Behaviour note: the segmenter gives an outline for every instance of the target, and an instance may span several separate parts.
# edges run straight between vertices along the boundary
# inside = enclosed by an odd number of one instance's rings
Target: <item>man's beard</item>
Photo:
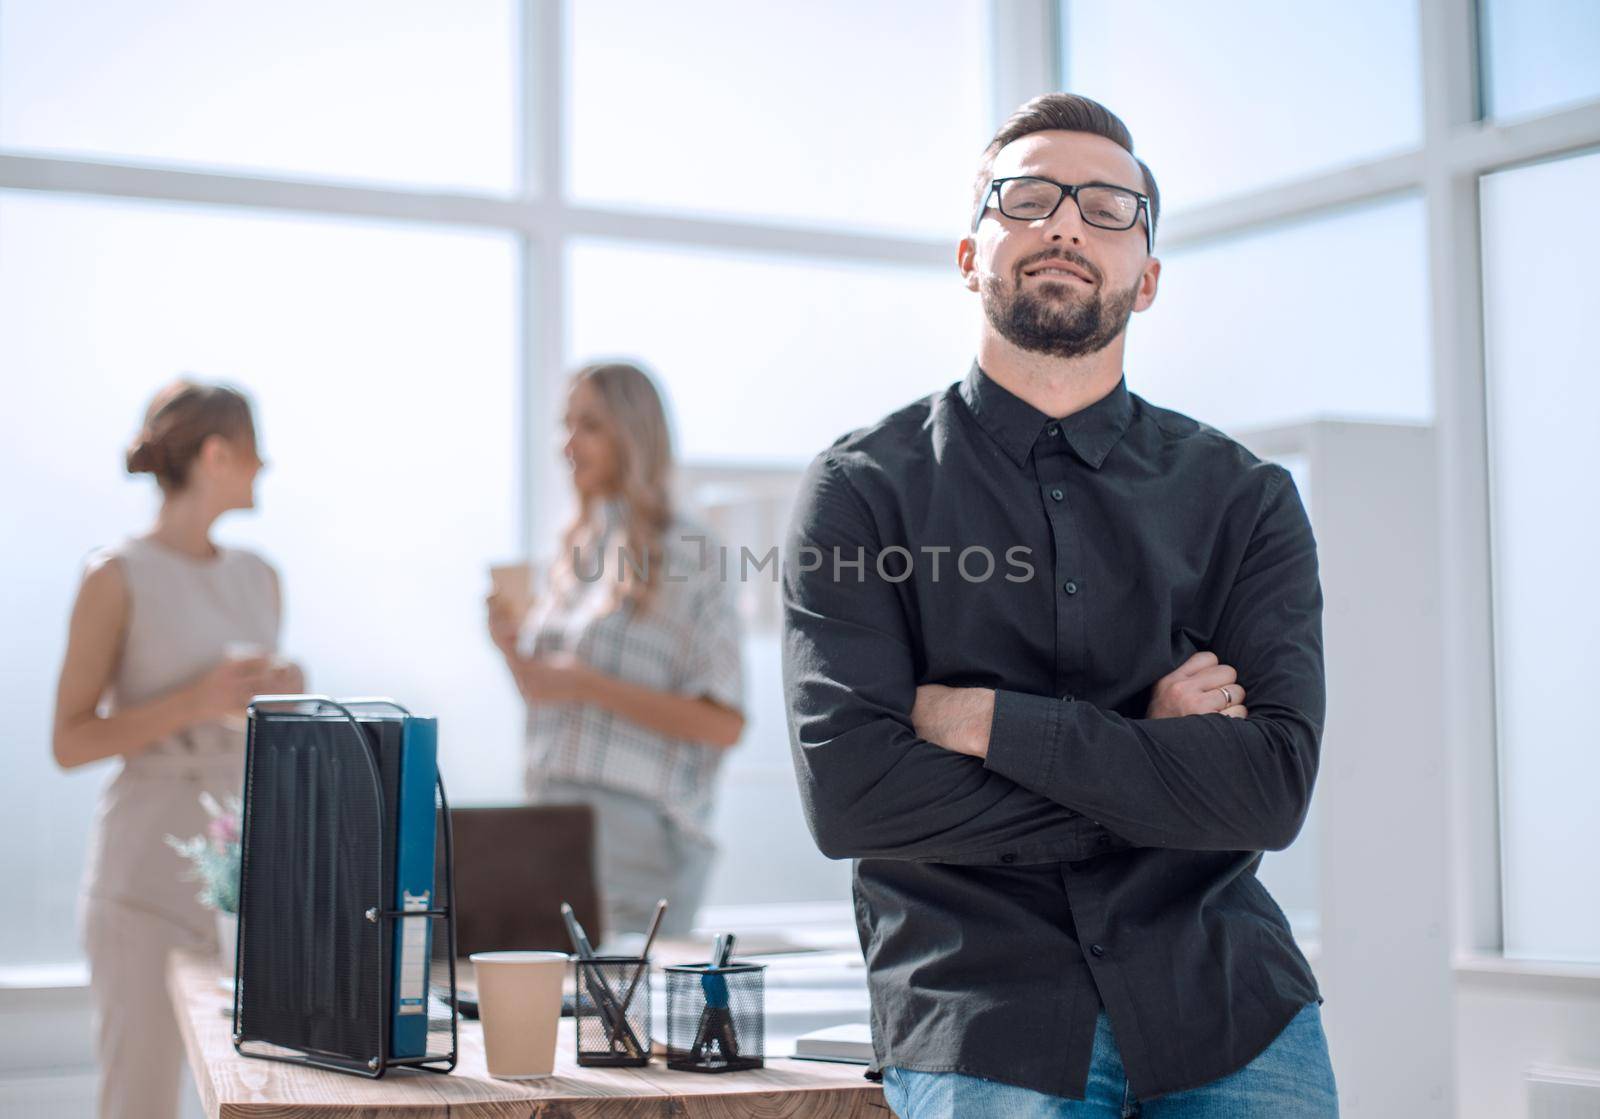
[[[989,323],[1007,340],[1023,350],[1061,358],[1073,358],[1095,353],[1110,344],[1126,327],[1138,294],[1138,284],[1124,292],[1113,293],[1109,301],[1103,298],[1103,284],[1083,294],[1063,297],[1040,290],[1024,290],[998,277],[981,287],[982,304]],[[1043,282],[1063,286],[1080,284],[1075,278]]]

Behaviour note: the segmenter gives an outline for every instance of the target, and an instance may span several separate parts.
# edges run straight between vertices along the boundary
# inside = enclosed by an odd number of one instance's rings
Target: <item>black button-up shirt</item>
[[[1110,1017],[1133,1094],[1141,1100],[1205,1084],[1244,1067],[1320,990],[1283,913],[1255,875],[1264,851],[1288,847],[1302,826],[1312,795],[1325,708],[1320,589],[1314,535],[1291,477],[1214,429],[1128,393],[1124,384],[1076,414],[1052,420],[973,367],[965,380],[838,440],[808,467],[783,555],[784,675],[794,757],[809,826],[825,855],[855,860],[853,895],[871,990],[875,1065],[964,1072],[1074,1099],[1084,1098],[1095,1022],[1102,1004]],[[959,755],[916,737],[909,714],[922,683],[996,688],[988,758]],[[1250,715],[1145,719],[1153,684],[1201,649],[1236,667]]]

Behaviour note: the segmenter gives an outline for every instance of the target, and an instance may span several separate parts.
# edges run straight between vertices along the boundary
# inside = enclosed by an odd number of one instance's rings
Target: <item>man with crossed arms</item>
[[[1006,122],[982,156],[971,230],[956,250],[961,274],[985,310],[976,359],[964,380],[837,440],[808,467],[784,553],[784,676],[794,757],[807,819],[824,855],[854,859],[854,904],[870,982],[875,1062],[891,1106],[905,1119],[981,1116],[1322,1119],[1339,1111],[1315,978],[1277,905],[1255,875],[1264,851],[1287,848],[1305,821],[1317,771],[1325,703],[1319,574],[1313,533],[1291,476],[1212,428],[1129,393],[1121,368],[1129,316],[1152,306],[1162,265],[1152,254],[1160,194],[1121,120],[1089,99],[1056,93],[1029,101]]]

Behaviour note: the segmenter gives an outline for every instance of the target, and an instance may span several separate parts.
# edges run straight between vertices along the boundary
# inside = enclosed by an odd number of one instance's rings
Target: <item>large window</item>
[[[263,5],[207,3],[203,0],[143,0],[136,4],[83,5],[45,0],[8,0],[0,6],[0,147],[55,155],[500,193],[514,188],[517,19],[512,0],[457,0],[443,20],[441,7],[426,0],[283,0]]]
[[[1127,359],[1130,387],[1158,404],[1176,409],[1227,431],[1327,417],[1427,423],[1433,413],[1426,315],[1424,212],[1419,198],[1406,197],[1332,212],[1307,220],[1160,252],[1164,269],[1155,303],[1130,326]]]
[[[93,800],[112,763],[60,776],[50,760],[51,703],[75,584],[88,551],[148,528],[157,500],[149,479],[123,476],[120,458],[155,387],[181,372],[237,383],[254,395],[266,470],[258,483],[258,513],[231,513],[217,525],[219,541],[257,549],[280,568],[287,602],[283,650],[306,666],[314,689],[337,695],[386,693],[439,715],[448,730],[442,768],[455,796],[491,799],[516,784],[516,698],[480,628],[485,563],[517,547],[515,375],[516,252],[509,236],[8,192],[0,196],[0,365],[6,369],[8,432],[0,447],[8,547],[4,564],[7,638],[0,653],[0,737],[6,744],[8,778],[0,784],[0,851],[29,900],[0,925],[0,964],[55,962],[76,956],[73,910]]]
[[[1444,654],[1439,735],[1427,773],[1451,767],[1463,844],[1455,910],[1437,908],[1429,918],[1436,933],[1458,916],[1469,951],[1558,960],[1600,960],[1594,893],[1574,884],[1594,877],[1597,836],[1576,796],[1594,783],[1584,746],[1553,713],[1583,685],[1572,677],[1595,619],[1583,606],[1581,559],[1600,542],[1564,494],[1593,472],[1571,444],[1594,409],[1590,283],[1581,268],[1596,255],[1593,223],[1580,201],[1596,193],[1595,155],[1568,158],[1600,141],[1593,111],[1600,102],[1600,9],[1577,0],[1517,0],[1400,4],[1369,0],[1323,9],[1241,0],[1196,7],[1140,1],[1113,5],[1061,0],[1058,74],[1064,88],[1103,100],[1124,118],[1163,189],[1162,294],[1129,333],[1128,383],[1145,396],[1232,431],[1323,417],[1437,426],[1442,501],[1438,626]],[[1274,893],[1299,896],[1304,882],[1279,878]],[[1338,774],[1336,724],[1330,716],[1330,773]]]
[[[1425,212],[1419,196],[1407,195],[1329,208],[1287,221],[1246,224],[1157,243],[1163,269],[1158,297],[1130,326],[1125,363],[1130,388],[1157,405],[1178,410],[1232,434],[1329,418],[1427,423],[1433,415],[1427,320]],[[1318,11],[1248,0],[1197,8],[1149,3],[1062,5],[1062,63],[1068,89],[1097,98],[1121,115],[1161,187],[1164,217],[1181,219],[1198,205],[1265,189],[1399,151],[1420,142],[1422,111],[1415,8],[1375,2]],[[1259,873],[1304,943],[1322,937],[1323,800],[1318,796],[1295,844],[1264,859]],[[1303,458],[1286,459],[1309,510],[1314,483]],[[1338,758],[1338,726],[1326,744],[1327,759]],[[1365,65],[1353,70],[1344,61],[1359,50]]]
[[[1600,96],[1600,6],[1589,0],[1480,0],[1485,110],[1496,118],[1516,118],[1573,105]]]
[[[4,523],[21,541],[0,564],[8,642],[0,653],[0,730],[11,766],[0,794],[0,868],[30,901],[0,933],[0,968],[71,962],[77,955],[73,913],[92,806],[113,762],[62,775],[49,759],[50,712],[69,606],[87,552],[147,526],[156,504],[148,479],[122,478],[120,455],[154,389],[179,372],[236,382],[254,394],[266,458],[257,513],[225,518],[218,538],[264,552],[284,574],[287,653],[306,663],[315,689],[338,695],[386,693],[442,717],[444,773],[457,802],[514,799],[520,792],[520,705],[482,630],[486,564],[553,547],[551,495],[564,487],[555,434],[559,388],[572,364],[604,353],[637,356],[658,370],[673,400],[687,466],[793,468],[838,435],[963,375],[975,308],[950,263],[967,207],[972,162],[987,133],[985,23],[976,4],[831,5],[785,15],[703,3],[696,15],[636,3],[476,2],[441,10],[421,3],[289,4],[255,12],[167,0],[83,20],[59,5],[20,0],[0,4],[0,344],[13,430],[0,449]],[[844,901],[848,868],[817,855],[799,817],[770,618],[748,634],[749,727],[714,824],[726,850],[712,900]],[[900,46],[885,56],[872,45],[888,28]]]
[[[446,775],[460,801],[515,797],[520,753],[517,702],[481,631],[485,563],[551,547],[565,481],[554,437],[564,376],[577,361],[625,354],[660,372],[690,474],[779,478],[837,436],[962,376],[979,311],[953,270],[978,151],[1017,102],[1046,88],[1054,25],[1040,7],[950,0],[755,6],[716,0],[468,0],[445,9],[417,0],[290,1],[256,9],[173,0],[82,10],[44,0],[0,2],[0,360],[8,396],[0,511],[12,544],[1,561],[0,730],[9,768],[0,789],[0,872],[36,903],[0,930],[0,967],[71,959],[73,902],[92,802],[109,766],[62,776],[48,760],[49,714],[69,603],[86,552],[146,523],[154,506],[147,481],[121,479],[119,453],[154,388],[179,371],[237,381],[255,393],[268,457],[259,513],[225,520],[220,536],[268,553],[286,577],[289,651],[328,692],[391,691],[446,718]],[[1127,120],[1164,190],[1162,294],[1129,335],[1128,383],[1143,396],[1234,432],[1325,416],[1439,426],[1458,534],[1442,541],[1445,631],[1494,607],[1494,635],[1450,646],[1452,701],[1481,715],[1455,725],[1450,765],[1495,767],[1497,713],[1505,788],[1487,781],[1489,818],[1502,806],[1505,906],[1475,946],[1530,955],[1599,959],[1592,900],[1546,872],[1552,853],[1595,846],[1564,798],[1584,786],[1580,746],[1552,721],[1581,614],[1560,598],[1596,541],[1539,486],[1545,476],[1587,476],[1548,434],[1594,411],[1593,387],[1572,364],[1593,348],[1581,264],[1600,248],[1582,203],[1597,187],[1586,113],[1596,98],[1592,4],[1482,0],[1481,58],[1469,59],[1466,0],[1432,8],[1365,0],[1333,9],[1242,0],[1200,7],[1132,1],[1059,5],[1061,85],[1103,100]],[[812,847],[797,814],[769,614],[749,635],[750,721],[715,822],[725,850],[712,900],[843,900],[844,868],[817,859],[787,875],[752,876],[733,855],[759,823],[768,865]],[[1273,891],[1297,917],[1317,908],[1317,868],[1341,856],[1305,843],[1266,862]],[[389,554],[370,525],[425,530],[428,546]],[[1482,176],[1482,291],[1470,195]],[[1430,81],[1425,114],[1423,78],[1481,64],[1474,83]],[[1481,334],[1488,338],[1490,421],[1482,413]],[[1491,501],[1477,477],[1493,477],[1493,532],[1472,521]]]
[[[570,251],[573,321],[570,343],[574,360],[600,354],[631,354],[647,359],[671,396],[683,456],[699,463],[801,466],[845,431],[867,424],[966,375],[979,311],[977,298],[964,288],[954,267],[929,269],[663,248],[583,240]]]
[[[570,183],[575,200],[593,204],[944,236],[961,228],[969,213],[974,154],[987,138],[984,86],[984,5],[966,0],[812,0],[804,4],[753,4],[736,0],[698,0],[689,6],[638,0],[585,0],[571,5]]]
[[[1600,153],[1496,173],[1482,181],[1485,298],[1492,502],[1496,692],[1500,751],[1505,947],[1507,955],[1542,959],[1600,961],[1600,897],[1590,885],[1600,878],[1600,822],[1593,810],[1593,791],[1600,786],[1600,739],[1580,710],[1593,688],[1593,635],[1600,627],[1600,611],[1589,584],[1600,541],[1595,515],[1593,435],[1600,395],[1595,373],[1600,330],[1595,323],[1593,265],[1600,256],[1600,216],[1589,206],[1560,207],[1559,235],[1551,233],[1552,200],[1600,197]]]
[[[1205,4],[1176,4],[1153,0],[1121,0],[1114,4],[1073,0],[1063,4],[1062,64],[1067,88],[1110,105],[1132,130],[1139,153],[1155,171],[1165,207],[1172,211],[1385,155],[1417,145],[1423,132],[1417,5],[1386,0],[1352,0],[1336,5],[1287,4],[1269,0],[1214,0]]]

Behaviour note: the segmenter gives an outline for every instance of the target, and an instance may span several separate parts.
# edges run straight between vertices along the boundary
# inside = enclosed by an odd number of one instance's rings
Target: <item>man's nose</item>
[[[1067,237],[1075,243],[1082,243],[1085,224],[1075,199],[1069,196],[1064,196],[1056,210],[1044,223],[1044,231],[1048,238],[1055,242]]]

